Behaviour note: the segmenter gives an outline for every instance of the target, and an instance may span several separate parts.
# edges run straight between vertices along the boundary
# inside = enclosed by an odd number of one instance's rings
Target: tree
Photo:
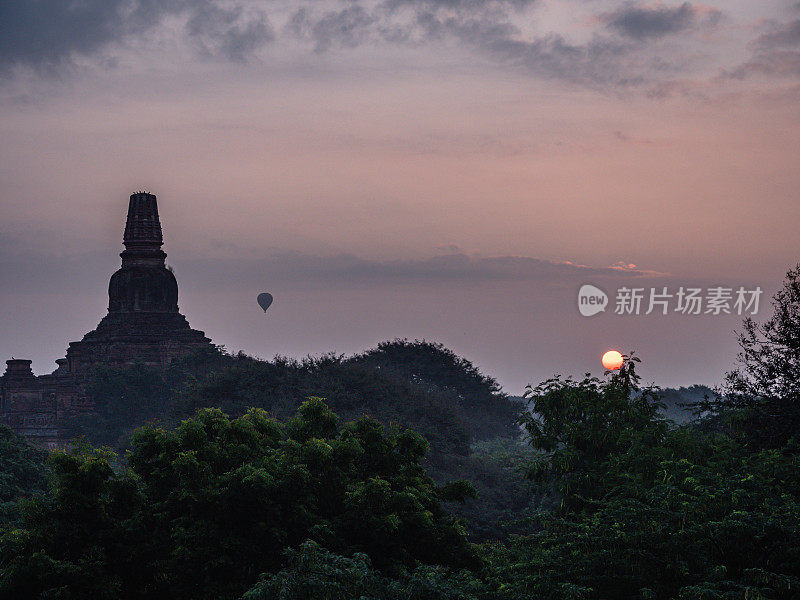
[[[23,498],[27,498],[44,493],[47,486],[45,463],[47,452],[43,450],[32,446],[23,438],[13,433],[11,429],[4,425],[0,425],[0,524],[13,520],[17,517],[18,509],[17,502]]]
[[[154,419],[166,427],[174,427],[201,408],[215,407],[236,418],[253,407],[262,408],[280,421],[290,420],[306,397],[320,397],[345,422],[368,414],[387,426],[395,423],[413,429],[431,444],[423,461],[433,480],[442,484],[455,479],[469,479],[477,488],[479,497],[464,504],[446,506],[464,520],[475,539],[504,537],[505,530],[494,516],[506,521],[518,519],[520,507],[526,507],[528,482],[514,473],[511,482],[505,478],[506,469],[487,453],[474,451],[478,445],[516,445],[520,431],[515,422],[523,404],[500,392],[496,381],[482,373],[471,363],[439,344],[421,341],[395,340],[353,357],[331,354],[300,360],[278,357],[267,362],[240,354],[231,355],[212,350],[183,358],[166,366],[127,365],[97,369],[87,381],[87,393],[98,406],[94,414],[81,416],[73,425],[73,435],[85,434],[94,444],[107,444],[123,454],[129,446],[132,430]]]
[[[399,580],[389,578],[373,568],[367,554],[358,553],[350,558],[331,553],[312,541],[303,542],[298,551],[287,550],[288,565],[278,573],[267,576],[244,595],[240,600],[280,600],[284,599],[335,600],[365,598],[372,600],[474,600],[483,594],[484,586],[468,572],[464,571],[453,574],[439,567],[419,566],[409,575],[403,575]]]
[[[138,521],[138,513],[146,505],[137,481],[131,472],[115,475],[109,463],[112,458],[110,452],[92,449],[86,445],[77,445],[70,453],[54,452],[48,457],[53,477],[51,494],[21,503],[21,523],[4,530],[0,541],[0,598],[96,598],[100,600],[131,597],[130,590],[142,578],[146,580],[153,572],[145,569],[136,574],[130,563],[146,568],[147,564],[142,558],[149,550],[145,542],[147,535]]]
[[[523,407],[504,393],[496,380],[483,374],[473,363],[440,344],[423,340],[396,339],[380,343],[376,348],[352,358],[353,362],[362,363],[381,370],[394,372],[431,393],[444,395],[451,404],[458,408],[459,416],[469,425],[471,434],[478,440],[497,436],[516,437],[518,433],[514,423]]]
[[[631,361],[607,382],[588,377],[582,381],[553,379],[531,390],[531,405],[535,413],[526,418],[532,444],[543,452],[532,468],[534,475],[551,476],[563,499],[559,511],[541,513],[530,521],[528,534],[513,537],[507,545],[497,547],[490,558],[499,600],[529,598],[604,600],[740,599],[787,600],[795,598],[800,580],[800,523],[795,516],[800,508],[800,456],[796,445],[777,450],[749,451],[734,438],[718,433],[709,434],[691,425],[672,427],[658,414],[656,389],[645,395],[636,392],[637,382]]]
[[[340,555],[362,552],[387,577],[424,564],[477,568],[480,563],[463,530],[439,505],[445,494],[450,499],[455,488],[439,489],[420,465],[428,444],[413,431],[385,427],[369,417],[340,427],[337,416],[318,398],[303,403],[295,417],[283,425],[256,408],[233,420],[214,408],[202,410],[172,431],[150,425],[134,433],[126,469],[115,473],[109,464],[113,456],[86,446],[53,455],[54,496],[33,501],[24,508],[20,528],[4,533],[0,547],[0,598],[117,598],[162,597],[197,600],[239,597],[264,573],[274,573],[285,565],[284,551],[309,539]]]
[[[608,485],[607,463],[615,456],[641,444],[657,445],[667,432],[667,421],[659,413],[663,407],[654,388],[639,389],[639,377],[634,370],[639,358],[626,356],[623,366],[606,382],[587,375],[581,382],[556,376],[534,387],[528,386],[525,396],[529,402],[530,411],[522,416],[520,421],[528,433],[530,444],[539,453],[532,463],[530,471],[533,479],[554,481],[560,493],[562,508],[570,510],[590,510],[595,499],[602,496]]]
[[[777,448],[800,433],[800,265],[787,272],[783,286],[773,298],[773,315],[761,324],[750,318],[745,319],[739,339],[740,351],[738,359],[741,366],[727,375],[723,398],[713,406],[716,412],[727,412],[736,428],[744,432],[748,443],[756,447]]]
[[[675,600],[740,600],[751,597],[766,600],[793,600],[800,584],[800,525],[795,515],[800,508],[800,487],[797,476],[800,460],[795,450],[794,455],[769,449],[750,454],[731,438],[717,434],[709,436],[684,428],[669,431],[658,445],[638,444],[608,460],[603,471],[607,480],[601,491],[591,496],[591,510],[542,513],[530,521],[529,534],[513,537],[506,546],[497,547],[490,560],[499,592],[495,597],[501,600],[528,598],[604,600]]]
[[[229,358],[219,346],[209,346],[181,356],[166,365],[148,365],[141,363],[118,365],[96,365],[86,377],[84,388],[87,397],[95,406],[91,413],[72,416],[68,424],[68,437],[73,438],[85,437],[97,445],[109,446],[121,450],[126,449],[131,431],[148,421],[156,419],[168,422],[174,417],[176,397],[186,388],[191,389],[198,381],[203,380],[227,362]]]

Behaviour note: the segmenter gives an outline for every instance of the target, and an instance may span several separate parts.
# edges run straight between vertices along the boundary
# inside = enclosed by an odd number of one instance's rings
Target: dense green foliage
[[[132,430],[154,418],[169,428],[201,408],[216,407],[233,416],[243,415],[252,407],[262,408],[281,421],[288,420],[307,397],[321,397],[345,422],[369,414],[385,424],[396,423],[419,432],[431,445],[424,464],[437,483],[468,478],[478,490],[478,497],[452,509],[466,520],[474,539],[501,538],[507,533],[503,523],[519,518],[518,512],[531,503],[521,467],[515,470],[499,465],[489,453],[472,451],[475,446],[493,440],[523,450],[516,442],[520,431],[515,422],[523,406],[500,391],[496,381],[481,374],[473,364],[440,345],[423,341],[396,340],[351,358],[330,355],[298,361],[279,358],[269,361],[217,351],[188,356],[165,367],[138,365],[99,368],[88,381],[87,392],[99,408],[96,413],[73,422],[73,433],[124,452],[129,445]]]
[[[484,593],[485,586],[466,570],[453,574],[439,567],[419,566],[409,575],[402,576],[399,580],[389,578],[373,568],[367,555],[359,553],[350,558],[334,554],[310,541],[301,545],[299,551],[286,551],[289,558],[287,567],[275,574],[266,577],[243,596],[241,600],[271,600],[298,599],[333,600],[367,598],[371,600],[473,600]]]
[[[484,375],[469,361],[439,344],[422,341],[395,340],[381,343],[377,347],[353,358],[354,363],[365,366],[372,371],[388,372],[414,384],[429,394],[441,397],[442,401],[454,404],[457,408],[457,415],[465,424],[472,438],[485,439],[499,436],[516,437],[517,433],[514,423],[521,408],[501,391],[499,384],[493,379]]]
[[[85,383],[85,393],[95,406],[93,413],[76,417],[68,424],[72,437],[85,437],[92,442],[123,450],[128,447],[130,434],[137,428],[147,422],[155,420],[175,424],[187,415],[177,415],[175,409],[175,398],[178,393],[222,366],[228,358],[220,348],[213,347],[183,357],[164,366],[157,366],[141,364],[125,365],[100,365],[91,372]]]
[[[796,446],[750,453],[733,438],[687,427],[671,428],[658,413],[658,399],[651,390],[631,397],[630,392],[636,383],[633,361],[606,383],[590,378],[579,382],[554,379],[532,390],[532,407],[537,411],[525,420],[532,444],[543,452],[533,466],[535,476],[555,478],[561,496],[558,510],[542,513],[530,522],[531,532],[517,537],[496,552],[494,561],[502,598],[670,599],[743,598],[795,598],[800,588],[800,457]]]
[[[682,386],[677,388],[658,388],[659,401],[663,406],[663,415],[681,425],[695,418],[695,407],[706,403],[717,397],[717,393],[709,386],[695,384],[687,387]]]
[[[668,423],[658,410],[662,408],[654,389],[638,390],[635,366],[638,359],[634,357],[606,383],[588,376],[580,382],[556,377],[528,390],[531,411],[521,419],[530,437],[531,446],[541,451],[532,464],[531,473],[535,479],[549,479],[557,481],[562,508],[570,510],[583,510],[594,495],[601,494],[608,484],[608,460],[614,460],[632,447],[640,445],[655,446],[661,443],[669,427]]]
[[[22,438],[16,435],[5,425],[0,425],[0,524],[16,519],[18,515],[18,501],[41,494],[46,490],[46,476],[45,461],[47,453],[43,450],[32,447]]]
[[[217,410],[203,410],[173,431],[147,426],[133,435],[127,469],[115,474],[106,453],[86,447],[53,454],[54,494],[23,506],[21,525],[5,533],[0,548],[0,598],[121,598],[164,597],[200,600],[238,597],[257,581],[260,573],[277,572],[284,564],[284,549],[296,547],[308,538],[340,554],[365,553],[380,572],[393,575],[421,564],[476,568],[480,563],[463,530],[441,508],[439,500],[470,491],[459,485],[439,490],[419,463],[427,445],[419,435],[407,430],[388,429],[367,417],[340,427],[336,416],[319,400],[304,402],[297,415],[284,426],[255,408],[233,421]]]
[[[75,433],[87,435],[93,441],[124,448],[130,431],[153,418],[177,422],[200,408],[215,407],[237,417],[253,407],[263,408],[281,420],[288,418],[307,397],[322,397],[345,420],[368,414],[385,423],[396,422],[421,432],[431,444],[434,457],[444,454],[468,454],[471,441],[501,436],[513,437],[518,434],[515,421],[522,407],[501,391],[496,381],[481,374],[475,366],[439,344],[421,341],[396,340],[382,343],[375,349],[348,358],[333,354],[299,361],[278,357],[269,362],[242,355],[229,355],[219,350],[190,355],[165,367],[139,365],[99,368],[87,382],[87,394],[98,408],[97,413],[75,424]]]
[[[461,502],[448,504],[447,508],[464,522],[472,540],[477,542],[503,539],[519,528],[521,521],[553,503],[552,484],[531,481],[528,475],[530,464],[537,454],[528,445],[515,438],[495,438],[474,444],[471,455],[464,457],[450,457],[449,472],[469,481],[476,489],[476,495]],[[433,478],[445,478],[445,473],[440,473]],[[429,472],[436,473],[429,464]]]
[[[783,286],[773,298],[773,315],[762,324],[750,318],[745,320],[743,332],[739,335],[740,353],[738,357],[741,368],[728,373],[724,397],[715,400],[710,407],[713,412],[737,418],[734,429],[742,433],[744,442],[753,447],[776,448],[800,434],[800,265],[787,273]]]

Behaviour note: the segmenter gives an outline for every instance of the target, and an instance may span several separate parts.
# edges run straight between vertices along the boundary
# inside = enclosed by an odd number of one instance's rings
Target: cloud
[[[289,29],[298,37],[312,39],[315,43],[315,52],[323,52],[335,46],[349,48],[357,47],[366,41],[376,20],[373,16],[369,15],[363,7],[356,3],[341,10],[329,11],[316,21],[312,20],[311,12],[306,8],[301,8],[290,18]]]
[[[755,44],[761,48],[768,48],[772,49],[779,48],[796,48],[800,47],[800,19],[780,25],[771,31],[763,34],[756,40]]]
[[[714,9],[701,9],[685,1],[681,6],[671,7],[660,5],[649,5],[627,4],[613,11],[607,12],[600,15],[600,19],[608,29],[615,31],[625,37],[640,41],[651,38],[659,38],[672,34],[680,33],[696,28],[701,22],[705,25],[714,25],[723,17],[721,11]]]
[[[625,64],[631,45],[606,36],[594,35],[585,43],[570,42],[564,35],[554,32],[533,36],[523,34],[512,18],[512,12],[534,3],[521,1],[495,3],[471,1],[454,2],[461,9],[455,11],[447,9],[451,2],[446,1],[416,0],[415,4],[421,7],[417,14],[417,21],[429,38],[452,38],[480,53],[496,63],[525,70],[540,77],[566,80],[590,86],[629,85],[641,82],[641,73]]]
[[[213,0],[84,0],[80,1],[48,0],[31,0],[23,2],[0,2],[0,72],[19,66],[51,71],[70,63],[75,57],[93,55],[116,43],[122,43],[134,36],[141,36],[153,30],[169,17],[180,16],[187,21],[182,32],[206,54],[218,54],[230,59],[239,60],[274,37],[265,14],[259,11]]]
[[[800,77],[800,19],[785,23],[773,24],[769,31],[762,34],[752,42],[753,54],[749,60],[735,68],[724,72],[724,77],[736,79],[744,79],[755,75],[768,76],[791,77]]]
[[[458,252],[419,259],[379,261],[361,258],[350,254],[323,256],[294,252],[274,254],[260,259],[197,259],[184,264],[182,269],[190,269],[196,279],[201,272],[210,284],[236,287],[240,285],[251,286],[253,281],[289,282],[299,284],[346,285],[446,284],[456,282],[517,282],[532,281],[561,283],[590,278],[597,280],[646,277],[662,277],[666,274],[639,268],[629,263],[623,268],[618,265],[606,267],[594,267],[522,256],[475,256]]]
[[[453,42],[499,65],[524,70],[544,78],[562,79],[592,86],[637,84],[644,80],[641,67],[629,64],[631,44],[627,41],[596,35],[584,44],[571,43],[563,35],[553,32],[535,36],[525,35],[517,25],[524,10],[536,4],[536,0],[388,0],[368,10],[356,2],[341,10],[329,11],[304,7],[297,10],[288,22],[287,31],[297,38],[314,41],[314,52],[320,53],[337,48],[352,48],[368,43],[385,43],[412,46]]]
[[[535,12],[539,5],[538,0],[385,0],[372,4],[355,0],[342,10],[325,11],[326,4],[302,7],[294,14],[287,29],[296,37],[314,41],[314,52],[320,53],[337,48],[353,48],[361,45],[386,43],[413,46],[456,45],[497,66],[526,72],[534,77],[565,81],[597,89],[629,88],[656,85],[681,73],[691,72],[693,59],[702,54],[686,50],[669,54],[659,52],[643,43],[672,33],[707,30],[722,20],[724,14],[718,9],[685,3],[674,8],[627,3],[615,10],[590,19],[591,28],[575,36],[574,28],[565,26],[563,31],[550,31],[541,26],[547,18]]]
[[[453,10],[466,10],[470,11],[483,10],[496,10],[502,7],[524,8],[539,3],[539,0],[388,0],[386,5],[392,9],[407,6],[432,10],[442,9]]]
[[[496,282],[500,284],[519,282],[538,282],[544,284],[571,284],[585,280],[600,281],[643,278],[659,278],[667,275],[626,262],[619,262],[606,267],[593,267],[566,261],[555,261],[523,256],[483,256],[465,253],[451,246],[444,246],[449,253],[414,259],[373,260],[350,254],[318,255],[294,251],[277,251],[261,257],[215,257],[180,260],[173,264],[179,283],[186,279],[203,286],[246,290],[262,281],[302,286],[337,287],[342,285],[369,286]],[[97,281],[105,282],[119,266],[116,256],[90,252],[44,255],[17,247],[0,259],[0,293],[55,293],[67,290],[78,294],[97,287]]]
[[[194,39],[206,56],[222,56],[234,61],[243,61],[255,51],[275,37],[266,15],[257,11],[247,11],[238,6],[224,8],[210,1],[203,1],[191,12],[186,27],[189,37]]]
[[[136,66],[135,41],[139,37],[159,43],[177,41],[204,56],[242,62],[254,57],[269,42],[280,41],[282,58],[306,51],[321,54],[365,47],[429,48],[432,53],[457,47],[486,64],[538,78],[565,81],[591,88],[615,91],[641,89],[648,97],[664,98],[681,92],[674,82],[691,82],[699,72],[723,72],[725,78],[744,78],[751,75],[796,76],[800,71],[800,54],[797,50],[800,20],[778,26],[754,42],[752,59],[738,66],[732,63],[734,39],[713,39],[706,34],[729,17],[717,8],[690,2],[674,4],[611,1],[606,12],[600,12],[581,2],[574,17],[554,19],[548,11],[539,12],[540,0],[319,0],[285,4],[253,0],[34,0],[0,3],[0,77],[14,72],[15,67],[30,67],[42,72],[57,72],[81,57],[91,57],[104,68],[112,68],[118,58]],[[662,40],[681,35],[681,47],[666,48]],[[326,68],[338,68],[331,62],[322,62]]]
[[[597,36],[585,44],[572,44],[561,35],[552,33],[530,40],[519,39],[515,36],[503,35],[498,29],[481,31],[482,35],[467,35],[482,49],[498,62],[518,66],[543,77],[566,80],[594,87],[601,86],[628,86],[642,84],[647,78],[641,67],[641,60],[638,66],[627,64],[630,49],[628,45],[612,39]]]
[[[417,45],[440,40],[448,36],[456,37],[468,42],[464,34],[475,34],[480,37],[491,35],[512,35],[519,31],[508,22],[510,13],[531,4],[534,0],[404,0],[387,0],[376,4],[355,1],[348,3],[345,8],[330,10],[328,4],[321,4],[314,7],[304,6],[298,9],[290,19],[287,30],[297,37],[314,40],[317,53],[335,47],[353,48],[368,42],[384,42]]]

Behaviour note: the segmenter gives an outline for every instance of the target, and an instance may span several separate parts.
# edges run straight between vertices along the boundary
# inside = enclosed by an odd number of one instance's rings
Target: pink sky
[[[511,394],[554,373],[601,372],[599,358],[608,347],[638,351],[646,378],[665,385],[718,382],[734,360],[737,316],[579,316],[575,302],[578,285],[596,282],[609,289],[644,278],[647,286],[716,285],[777,287],[787,269],[800,261],[800,110],[800,6],[795,2],[655,3],[565,0],[422,0],[219,3],[207,0],[195,3],[86,3],[74,10],[44,3],[0,9],[0,203],[0,353],[33,359],[36,372],[47,372],[69,343],[96,325],[106,308],[108,276],[116,269],[128,194],[142,188],[158,194],[167,254],[180,283],[180,306],[192,324],[229,348],[263,356],[359,351],[394,336],[440,340],[499,378]],[[271,291],[276,302],[265,317],[254,301],[258,291]],[[637,265],[634,274],[606,269],[618,262]]]

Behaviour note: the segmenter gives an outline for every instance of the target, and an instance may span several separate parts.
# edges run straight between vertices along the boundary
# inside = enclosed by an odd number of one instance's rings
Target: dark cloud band
[[[25,66],[40,69],[54,69],[67,63],[77,56],[97,53],[114,43],[124,42],[132,36],[145,34],[171,16],[183,16],[186,20],[185,33],[204,53],[217,53],[233,60],[240,60],[248,53],[273,39],[274,35],[265,14],[259,11],[212,0],[83,0],[79,2],[59,0],[30,0],[23,2],[0,2],[0,70],[7,71],[16,66]]]

